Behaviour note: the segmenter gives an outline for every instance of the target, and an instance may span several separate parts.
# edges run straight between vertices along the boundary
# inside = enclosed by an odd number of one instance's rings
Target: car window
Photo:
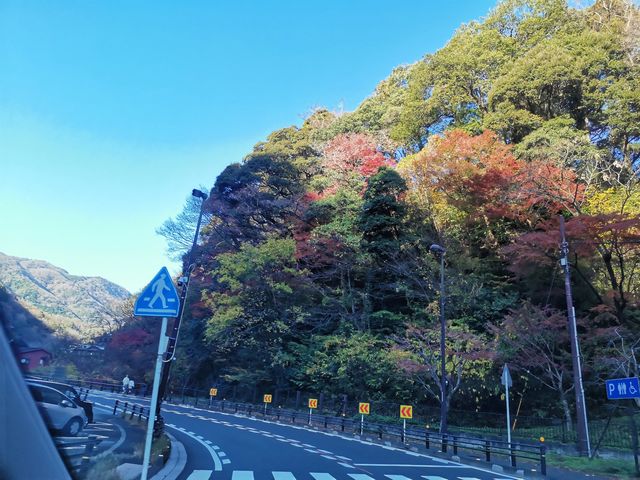
[[[33,397],[36,402],[42,402],[42,394],[40,389],[34,386],[30,385],[29,384],[29,388]]]
[[[42,398],[42,402],[56,405],[66,398],[62,394],[51,389],[41,389]]]
[[[64,394],[73,399],[78,397],[77,393],[73,390],[72,389],[68,389],[64,391]]]

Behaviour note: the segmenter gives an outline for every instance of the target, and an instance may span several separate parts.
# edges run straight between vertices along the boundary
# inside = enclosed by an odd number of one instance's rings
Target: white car
[[[68,397],[54,388],[29,382],[27,382],[28,387],[47,425],[52,430],[56,430],[64,435],[77,436],[88,422],[88,420],[84,410],[78,406]]]

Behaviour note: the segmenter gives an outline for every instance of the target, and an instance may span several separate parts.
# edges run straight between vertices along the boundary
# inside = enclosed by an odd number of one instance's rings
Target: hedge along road
[[[163,416],[167,425],[185,445],[188,457],[187,466],[178,478],[192,480],[220,479],[243,480],[335,480],[480,480],[518,478],[485,469],[469,466],[390,446],[377,444],[355,438],[322,431],[312,430],[300,425],[282,424],[257,418],[165,403],[163,407]],[[149,400],[99,392],[91,394],[94,400],[112,403],[116,399],[148,405]]]

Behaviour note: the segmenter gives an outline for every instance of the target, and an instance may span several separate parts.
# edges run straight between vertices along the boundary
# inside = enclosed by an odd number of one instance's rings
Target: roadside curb
[[[173,435],[165,431],[165,435],[170,439],[171,446],[169,458],[162,469],[150,479],[153,480],[168,480],[177,478],[186,466],[187,458],[186,450],[183,444],[176,439]]]

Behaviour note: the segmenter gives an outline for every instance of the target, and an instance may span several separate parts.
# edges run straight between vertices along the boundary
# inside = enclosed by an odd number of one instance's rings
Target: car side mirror
[[[60,406],[65,407],[73,407],[73,405],[70,401],[65,399],[60,402]]]

